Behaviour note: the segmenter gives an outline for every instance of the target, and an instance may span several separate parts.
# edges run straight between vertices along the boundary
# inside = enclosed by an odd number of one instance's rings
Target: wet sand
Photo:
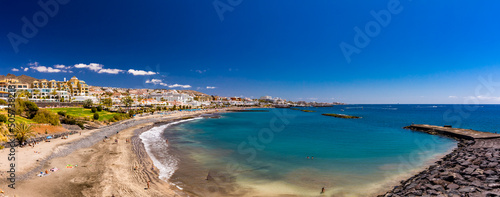
[[[19,155],[18,163],[26,162],[25,166],[32,166],[22,168],[16,173],[16,177],[26,177],[16,180],[15,189],[8,188],[6,179],[0,180],[1,188],[5,192],[5,196],[35,197],[40,196],[148,196],[180,196],[181,193],[174,191],[174,187],[168,183],[158,178],[158,168],[152,167],[153,163],[147,154],[141,141],[137,135],[152,127],[154,122],[168,121],[184,117],[216,112],[212,111],[183,112],[167,115],[155,115],[136,118],[92,131],[87,130],[88,134],[81,137],[67,140],[57,139],[49,143],[39,145],[38,148],[46,153],[42,156],[28,155],[22,159]],[[55,172],[49,172],[47,176],[41,177],[35,176],[41,171],[48,170],[56,166],[59,170]],[[31,147],[18,148],[18,155],[32,153]],[[0,167],[7,168],[7,160]],[[150,189],[147,189],[147,181],[150,181]],[[104,136],[108,136],[108,140],[103,141]],[[73,165],[73,168],[66,168],[67,165]],[[131,139],[127,144],[126,139]]]

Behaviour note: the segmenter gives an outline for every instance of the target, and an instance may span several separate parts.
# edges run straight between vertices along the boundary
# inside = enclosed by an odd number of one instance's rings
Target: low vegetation
[[[50,124],[56,126],[60,125],[60,123],[59,116],[56,114],[50,111],[45,109],[42,109],[38,111],[32,120],[35,122],[40,123],[45,123]]]
[[[334,117],[338,118],[351,119],[358,119],[362,117],[354,116],[347,115],[341,114],[336,114],[330,113],[328,114],[323,114],[321,115]]]
[[[89,120],[94,118],[94,114],[91,109],[83,108],[71,107],[67,107],[65,108],[57,108],[47,109],[53,112],[57,113],[62,116],[64,116],[68,115],[77,118],[85,118]],[[120,113],[104,111],[104,110],[99,111],[99,107],[97,107],[97,112],[95,113],[99,114],[99,121],[107,121],[114,117],[114,115],[118,114]]]

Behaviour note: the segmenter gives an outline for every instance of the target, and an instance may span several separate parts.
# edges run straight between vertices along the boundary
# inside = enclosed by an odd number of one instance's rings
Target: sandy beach
[[[139,134],[153,127],[153,123],[169,121],[185,117],[195,116],[206,113],[213,113],[218,111],[212,110],[192,112],[180,112],[166,115],[159,114],[137,117],[95,130],[83,131],[82,135],[76,134],[72,135],[67,139],[54,139],[49,142],[43,142],[33,147],[16,148],[16,157],[17,161],[15,189],[8,188],[6,179],[9,162],[7,159],[8,149],[0,151],[6,158],[1,160],[0,168],[3,172],[0,187],[4,192],[3,196],[100,196],[179,196],[171,185],[158,178],[158,171],[147,154],[141,141],[138,137]],[[48,175],[39,178],[37,174],[47,171]],[[50,171],[54,168],[58,168],[55,172]],[[103,141],[105,135],[108,139]],[[150,184],[148,190],[148,180]]]

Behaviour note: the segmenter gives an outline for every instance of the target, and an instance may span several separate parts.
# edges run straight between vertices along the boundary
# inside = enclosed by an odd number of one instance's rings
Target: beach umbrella
[[[49,139],[52,139],[52,136],[48,136],[45,138]]]

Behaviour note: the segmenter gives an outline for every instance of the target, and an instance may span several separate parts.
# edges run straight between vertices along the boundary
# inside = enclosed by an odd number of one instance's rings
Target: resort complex
[[[95,104],[99,104],[106,100],[110,100],[113,106],[164,106],[168,107],[179,106],[188,106],[192,108],[196,108],[214,106],[260,106],[269,105],[292,106],[314,106],[340,104],[342,103],[321,103],[300,101],[296,102],[289,101],[277,97],[263,96],[259,99],[232,97],[225,97],[213,95],[209,95],[196,91],[191,91],[159,89],[135,89],[106,87],[90,86],[84,81],[79,79],[75,76],[68,80],[65,78],[61,81],[43,79],[39,80],[33,78],[27,82],[22,82],[17,79],[15,75],[10,74],[2,80],[0,80],[0,95],[3,100],[7,100],[8,95],[7,92],[14,93],[19,97],[27,99],[34,102],[40,102],[57,104],[58,103],[73,103],[84,102],[88,100]],[[127,105],[123,102],[127,98]]]

